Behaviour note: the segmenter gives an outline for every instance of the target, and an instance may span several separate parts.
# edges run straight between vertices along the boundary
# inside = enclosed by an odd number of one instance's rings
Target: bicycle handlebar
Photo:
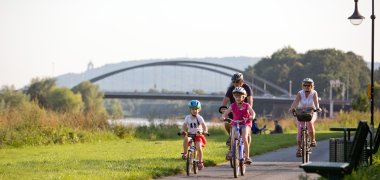
[[[230,123],[233,121],[237,122],[237,123],[245,121],[247,121],[243,119],[244,120],[234,120],[230,118],[224,118],[223,121]],[[254,121],[256,119],[252,120],[248,119],[246,120]]]
[[[292,112],[293,116],[297,116],[297,111],[295,110],[301,110],[305,113],[309,113],[310,111],[315,112],[321,112],[322,111],[319,107],[318,109],[314,108],[298,108],[296,109],[292,109]]]
[[[211,135],[208,133],[206,133],[198,131],[196,135],[201,134],[209,136]],[[183,133],[179,132],[176,134],[179,136],[184,135],[184,136],[188,134],[187,132],[181,132]]]

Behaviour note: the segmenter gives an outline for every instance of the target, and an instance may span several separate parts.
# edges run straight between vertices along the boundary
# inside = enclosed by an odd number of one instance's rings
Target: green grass
[[[0,178],[3,179],[102,179],[149,179],[172,175],[184,172],[184,167],[185,163],[180,158],[182,140],[178,136],[178,140],[169,140],[157,141],[136,139],[130,140],[101,141],[90,143],[40,146],[27,146],[20,148],[8,148],[0,149]],[[282,135],[254,135],[251,149],[252,155],[265,153],[281,147],[287,147],[295,144],[295,134],[284,134]],[[206,166],[211,166],[225,161],[226,146],[225,145],[226,135],[221,134],[208,137],[208,144],[204,151],[204,157]],[[339,133],[330,134],[326,133],[318,133],[319,138],[325,138],[342,135]]]

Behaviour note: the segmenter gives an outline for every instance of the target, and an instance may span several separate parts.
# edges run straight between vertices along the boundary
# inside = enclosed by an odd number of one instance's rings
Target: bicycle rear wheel
[[[230,163],[230,167],[233,168],[234,168],[233,163],[233,159],[231,155],[229,158]],[[233,151],[232,148],[232,144],[229,149],[230,154],[232,155]]]
[[[234,177],[237,178],[239,173],[239,166],[240,168],[239,163],[239,144],[238,140],[234,140],[233,145],[233,158],[232,156],[233,164],[233,169]]]
[[[190,176],[192,166],[193,162],[193,160],[192,151],[189,150],[187,155],[186,164],[186,170],[187,176]]]

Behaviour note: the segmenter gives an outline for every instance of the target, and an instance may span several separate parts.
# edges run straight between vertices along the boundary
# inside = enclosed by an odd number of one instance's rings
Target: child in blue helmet
[[[189,138],[188,134],[197,134],[196,138],[195,139],[198,158],[199,162],[198,165],[198,169],[201,169],[200,170],[204,168],[203,159],[203,152],[202,148],[206,145],[206,141],[207,142],[203,134],[204,134],[208,134],[208,131],[203,118],[199,113],[201,110],[201,103],[197,100],[191,100],[188,104],[188,106],[190,110],[190,114],[185,117],[184,122],[181,129],[181,133],[184,135],[183,148],[184,152],[182,156],[183,160],[187,158],[187,151],[189,144],[190,136]],[[202,133],[198,134],[199,132],[204,132]]]

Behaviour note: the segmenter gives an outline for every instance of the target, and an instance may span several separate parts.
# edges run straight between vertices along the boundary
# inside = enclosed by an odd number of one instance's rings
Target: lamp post
[[[370,111],[371,114],[370,119],[371,122],[370,127],[371,132],[370,135],[370,149],[372,150],[373,137],[374,121],[374,116],[373,118],[374,112],[374,78],[373,80],[374,72],[374,23],[376,16],[375,18],[374,11],[374,0],[372,0],[372,12],[371,16],[372,24],[371,49],[371,75],[370,94],[370,104],[371,102]],[[359,25],[365,18],[358,12],[358,8],[357,4],[358,0],[354,0],[355,4],[355,9],[353,14],[347,19],[351,19],[350,20],[353,25]],[[372,153],[370,153],[370,163],[372,166]]]

